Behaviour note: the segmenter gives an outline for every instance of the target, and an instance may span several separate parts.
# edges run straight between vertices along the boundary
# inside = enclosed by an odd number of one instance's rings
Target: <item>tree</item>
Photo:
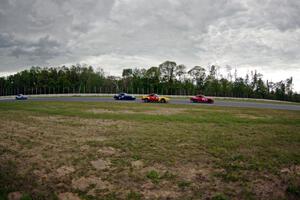
[[[286,79],[286,91],[289,96],[292,92],[293,88],[293,77],[289,77],[291,78]]]
[[[275,95],[276,99],[280,100],[284,100],[285,98],[286,87],[284,82],[282,81],[278,82],[275,84]]]
[[[181,65],[177,65],[176,68],[175,72],[176,70],[176,79],[180,81],[181,82],[183,81],[183,77],[186,73],[186,66],[182,64]]]
[[[70,67],[63,66],[46,68],[34,66],[28,70],[24,70],[8,77],[0,77],[0,95],[13,95],[17,93],[33,94],[46,93],[88,92],[117,92],[124,91],[132,93],[146,93],[153,92],[163,94],[188,94],[203,93],[206,95],[244,97],[265,98],[283,100],[300,101],[300,94],[293,92],[293,77],[277,82],[264,81],[262,75],[256,71],[252,72],[250,77],[247,73],[246,78],[238,77],[236,69],[233,81],[232,80],[231,67],[227,65],[228,76],[218,76],[218,68],[214,65],[210,66],[207,70],[200,66],[195,66],[186,73],[186,66],[182,64],[178,66],[175,62],[167,61],[157,67],[153,66],[148,69],[144,68],[127,68],[123,70],[122,77],[114,76],[106,76],[103,70],[100,68],[95,71],[93,66],[77,64]]]
[[[264,98],[266,97],[268,93],[268,89],[266,85],[264,83],[262,79],[263,78],[259,78],[257,82],[256,94],[258,98]]]
[[[196,83],[197,87],[201,90],[205,89],[203,88],[205,83],[206,75],[205,69],[203,67],[199,66],[197,66],[193,67],[190,71],[189,69],[188,73],[192,78],[193,82]]]
[[[126,69],[123,69],[122,78],[123,76],[123,82],[122,80],[123,84],[123,88],[125,89],[126,87],[127,91],[129,87],[132,82],[133,70],[130,68]]]
[[[244,93],[245,93],[246,86],[244,82],[244,79],[240,77],[236,77],[234,82],[233,85],[232,91],[234,96],[237,97],[244,97]]]
[[[160,75],[160,69],[157,67],[152,67],[147,70],[145,76],[146,74],[146,77],[152,80],[159,81]]]
[[[165,61],[165,62],[159,65],[159,69],[162,81],[167,82],[170,84],[172,84],[174,80],[176,73],[177,69],[177,65],[176,62],[170,61]]]
[[[134,71],[130,68],[126,69],[123,69],[122,77],[124,78],[128,78],[132,76],[133,72]]]
[[[212,65],[210,68],[209,73],[209,77],[212,79],[216,79],[217,71],[217,69],[215,65]]]
[[[232,92],[232,83],[228,80],[224,78],[223,77],[220,81],[221,92],[222,96],[227,97],[225,96],[230,96]]]

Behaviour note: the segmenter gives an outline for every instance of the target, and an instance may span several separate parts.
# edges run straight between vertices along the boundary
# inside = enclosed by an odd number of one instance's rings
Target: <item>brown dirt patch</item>
[[[108,139],[108,137],[102,136],[95,136],[97,137],[89,138],[81,138],[80,142],[81,141],[88,141],[86,142],[90,141],[93,141],[102,142]]]
[[[156,189],[152,190],[148,190],[142,191],[143,196],[144,194],[145,199],[176,199],[179,195],[179,193],[175,191],[169,190],[161,190]]]
[[[283,168],[279,171],[284,174],[285,174],[300,175],[300,165],[293,165],[293,166],[285,168]]]
[[[88,110],[87,112],[97,114],[108,113],[117,114],[115,113],[119,114],[118,113],[128,114],[132,114],[137,113],[131,110],[118,110],[118,111],[106,109],[90,109],[92,110]]]
[[[258,116],[253,114],[243,113],[242,113],[235,114],[236,117],[244,119],[255,119],[253,120],[258,119],[268,119],[273,118],[269,115],[265,115],[261,116],[262,115]]]
[[[248,119],[263,119],[263,117],[253,115],[249,114],[236,114],[235,116],[239,118]]]
[[[40,169],[42,170],[35,169],[37,170],[33,170],[33,174],[39,179],[40,182],[46,181],[44,180],[48,179],[48,175],[45,169]]]
[[[117,120],[99,119],[89,119],[77,117],[54,116],[53,116],[30,116],[30,118],[36,121],[40,121],[38,122],[49,124],[49,123],[54,124],[52,123],[70,126],[76,126],[76,128],[79,128],[83,126],[109,126],[121,124],[122,125],[126,125],[124,124],[130,125],[130,123],[126,121]]]
[[[155,163],[157,164],[155,164],[151,166],[145,167],[140,170],[140,174],[141,172],[144,176],[145,175],[149,172],[152,171],[156,171],[160,174],[164,174],[167,170],[168,172],[168,168],[163,165],[159,164]]]
[[[38,123],[37,127],[43,126],[45,128],[42,130],[38,129],[33,132],[41,133],[40,138],[42,142],[48,141],[43,136],[50,134],[56,132],[49,137],[57,136],[55,139],[59,141],[66,140],[70,143],[74,142],[79,143],[83,143],[91,141],[97,141],[101,142],[108,139],[107,135],[110,135],[114,133],[119,133],[120,131],[125,129],[129,131],[136,125],[132,122],[118,120],[94,119],[88,119],[76,117],[71,117],[53,116],[49,117],[45,116],[32,116],[33,122]],[[33,131],[27,131],[29,135]],[[28,126],[24,129],[26,130]]]
[[[66,193],[61,193],[58,195],[58,199],[61,200],[81,200],[76,194],[68,192],[64,192]]]
[[[99,170],[103,170],[109,167],[110,163],[110,161],[99,159],[97,160],[91,161],[91,165],[96,169]]]
[[[8,194],[8,200],[20,200],[22,197],[22,193],[17,191],[18,192],[12,192]]]
[[[285,195],[285,188],[281,186],[283,185],[281,183],[278,179],[270,180],[265,180],[259,179],[253,182],[253,190],[256,196],[260,197],[260,199],[283,199]]]
[[[111,186],[107,181],[103,181],[101,178],[93,176],[89,177],[82,177],[76,180],[72,180],[72,187],[81,191],[86,191],[90,186],[94,186],[94,188],[102,190],[104,189],[111,188]]]
[[[72,187],[71,183],[73,177],[88,176],[97,173],[92,167],[89,162],[90,159],[94,159],[98,154],[110,156],[115,151],[117,154],[118,150],[110,148],[104,148],[102,153],[98,153],[97,142],[103,142],[111,138],[114,133],[119,134],[119,130],[123,129],[130,130],[134,123],[119,120],[85,119],[76,117],[54,116],[30,116],[14,120],[2,117],[0,125],[0,163],[0,169],[2,164],[10,165],[11,161],[16,168],[16,176],[25,177],[21,179],[22,186],[21,190],[44,192],[42,193],[49,196],[52,190],[64,192],[69,191]],[[103,169],[110,166],[110,161],[106,160],[104,163],[96,162],[93,164],[97,167]],[[79,199],[75,195],[62,193],[60,199]],[[104,184],[99,182],[95,185],[99,188],[109,187],[109,183]],[[108,172],[101,172],[105,178]],[[14,184],[14,177],[12,176],[11,184]]]
[[[107,156],[111,156],[117,154],[118,152],[115,148],[111,147],[104,147],[98,150],[98,152],[102,155]]]
[[[138,114],[155,115],[172,115],[182,113],[186,111],[186,109],[178,108],[167,108],[162,107],[152,110],[141,110],[137,111],[131,110],[119,110],[117,111],[105,109],[96,109],[88,110],[87,112],[93,113],[96,114],[106,113],[119,114],[119,113],[124,114]]]
[[[133,161],[131,162],[131,166],[134,168],[140,169],[143,168],[144,164],[144,162],[140,160],[136,160],[138,161]]]
[[[185,180],[190,181],[205,181],[209,180],[209,177],[212,172],[212,170],[207,168],[197,169],[198,168],[188,168],[182,167],[184,168],[178,169],[177,168],[179,177],[180,177]]]
[[[82,145],[84,146],[80,146],[80,150],[83,151],[88,151],[90,147],[88,146],[90,145]]]
[[[74,172],[76,170],[71,166],[63,166],[59,168],[55,171],[57,172],[57,176],[60,177],[65,176]]]
[[[184,164],[186,165],[182,165],[176,166],[172,169],[170,170],[176,174],[177,174],[180,179],[188,181],[203,182],[208,181],[213,173],[219,172],[222,170],[220,169],[211,168],[209,165],[203,164],[204,165],[197,164],[199,165]]]
[[[155,110],[151,110],[143,112],[143,114],[156,115],[173,115],[182,113],[186,111],[186,109],[180,108],[166,108],[162,107],[160,108],[159,108]]]

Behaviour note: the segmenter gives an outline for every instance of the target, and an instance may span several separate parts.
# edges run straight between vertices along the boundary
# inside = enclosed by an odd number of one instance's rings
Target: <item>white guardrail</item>
[[[47,94],[29,95],[25,95],[29,98],[34,97],[32,98],[41,97],[111,97],[115,95],[116,94],[106,93],[71,93],[67,94]],[[208,97],[219,100],[232,100],[247,101],[251,100],[252,101],[263,101],[272,103],[281,102],[290,103],[286,101],[275,100],[265,99],[245,98],[225,97],[220,97],[210,96],[206,96]],[[194,95],[162,95],[160,96],[164,96],[172,98],[189,98],[193,96]],[[13,99],[15,98],[15,95],[11,96],[0,96],[0,100],[4,100]],[[146,94],[131,94],[138,97],[139,96],[148,95]]]

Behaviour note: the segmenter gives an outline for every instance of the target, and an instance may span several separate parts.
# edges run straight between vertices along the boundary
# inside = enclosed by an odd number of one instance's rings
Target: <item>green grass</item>
[[[299,189],[300,147],[300,111],[215,107],[209,107],[201,105],[141,104],[107,103],[53,102],[0,102],[0,157],[3,158],[0,163],[0,188],[6,188],[0,191],[0,199],[12,191],[20,191],[33,199],[55,199],[57,194],[64,191],[78,194],[85,199],[142,199],[146,198],[155,199],[163,198],[180,199],[249,199],[266,198],[272,195],[269,199],[297,197]],[[97,188],[97,184],[91,184],[81,192],[72,185],[72,180],[95,175],[110,185]],[[109,160],[109,167],[103,170],[96,170],[89,162],[98,159]],[[72,166],[76,171],[62,177],[57,177],[56,170],[62,166]],[[131,163],[138,160],[144,164],[140,167],[133,167]],[[108,147],[114,149],[113,153],[105,153],[104,149]],[[270,194],[268,190],[282,191]]]
[[[290,196],[294,196],[295,197],[300,198],[300,185],[289,185],[287,188],[287,192]]]
[[[141,194],[137,193],[133,191],[129,191],[131,192],[127,195],[127,200],[140,200],[141,198]]]
[[[152,182],[157,184],[159,182],[160,176],[158,172],[154,170],[151,170],[153,171],[148,172],[146,176],[148,178],[149,178]]]
[[[225,196],[221,194],[219,194],[217,195],[213,197],[212,196],[212,200],[228,200],[230,199]]]

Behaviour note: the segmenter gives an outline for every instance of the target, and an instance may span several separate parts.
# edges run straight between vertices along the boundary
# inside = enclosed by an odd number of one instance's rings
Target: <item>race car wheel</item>
[[[160,102],[162,103],[166,103],[166,100],[165,99],[161,99]]]

